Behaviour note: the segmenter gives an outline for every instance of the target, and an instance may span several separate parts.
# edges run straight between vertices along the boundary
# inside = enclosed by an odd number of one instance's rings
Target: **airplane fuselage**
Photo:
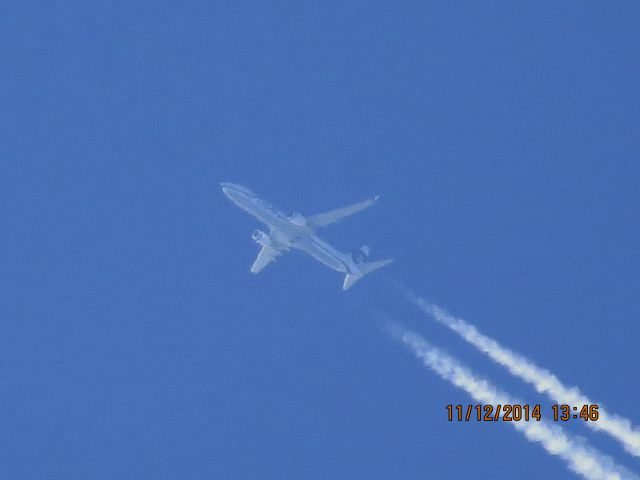
[[[299,217],[287,215],[267,201],[259,197],[251,190],[241,185],[230,183],[222,183],[221,187],[226,196],[238,206],[268,226],[270,230],[268,234],[274,247],[283,251],[293,249],[304,251],[325,265],[339,272],[355,274],[360,273],[358,267],[351,254],[342,253],[316,235],[310,225],[306,223],[303,217]]]

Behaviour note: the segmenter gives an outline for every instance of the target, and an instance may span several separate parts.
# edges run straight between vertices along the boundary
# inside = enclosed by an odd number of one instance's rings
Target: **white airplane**
[[[391,259],[371,262],[367,261],[370,249],[365,245],[351,254],[343,254],[322,240],[314,233],[317,228],[327,226],[372,205],[378,200],[377,196],[349,206],[306,217],[299,213],[293,212],[287,215],[259,197],[249,189],[237,184],[224,182],[220,184],[225,195],[238,206],[252,215],[269,227],[269,234],[256,229],[251,236],[262,247],[250,271],[257,274],[284,252],[293,248],[304,251],[332,269],[346,274],[343,283],[343,290],[350,288],[353,284],[367,274],[392,262]]]

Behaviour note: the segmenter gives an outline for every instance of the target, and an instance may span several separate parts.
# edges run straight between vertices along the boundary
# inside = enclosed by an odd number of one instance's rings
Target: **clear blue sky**
[[[369,320],[369,308],[389,313],[512,393],[532,402],[550,403],[494,365],[441,326],[431,322],[388,287],[394,278],[452,311],[639,424],[640,210],[639,116],[640,8],[636,2],[492,2],[24,2],[4,6],[1,32],[0,165],[2,232],[0,347],[0,461],[3,479],[211,478],[228,479],[425,478],[574,478],[562,464],[503,424],[447,423],[444,405],[470,399],[432,374]],[[256,277],[247,271],[258,250],[249,235],[259,224],[224,198],[218,182],[228,180],[248,185],[278,206],[311,214],[380,193],[377,206],[326,231],[325,237],[344,252],[369,243],[374,258],[394,257],[397,262],[342,293],[340,276],[300,253],[290,253]],[[566,426],[638,472],[640,464],[605,437],[575,424]]]

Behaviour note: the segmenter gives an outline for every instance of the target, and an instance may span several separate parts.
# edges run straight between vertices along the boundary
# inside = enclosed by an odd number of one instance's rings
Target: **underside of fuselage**
[[[296,212],[286,214],[258,196],[248,188],[232,183],[222,183],[221,186],[226,196],[237,205],[269,227],[268,233],[257,229],[251,237],[263,247],[251,268],[252,273],[258,273],[285,251],[295,249],[303,251],[331,269],[347,274],[342,289],[347,289],[367,273],[388,264],[390,260],[369,263],[365,260],[368,256],[368,247],[363,247],[355,255],[344,254],[317,236],[314,232],[316,228],[325,226],[363,209],[377,201],[377,196],[356,204],[309,217]]]

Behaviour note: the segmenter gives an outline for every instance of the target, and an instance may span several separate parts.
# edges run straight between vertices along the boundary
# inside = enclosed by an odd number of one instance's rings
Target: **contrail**
[[[542,421],[513,421],[509,423],[524,434],[529,441],[540,443],[547,452],[563,459],[571,470],[590,480],[608,480],[639,479],[636,475],[618,465],[609,457],[590,446],[585,441],[567,435],[559,426],[549,424],[543,420]],[[406,346],[432,370],[444,379],[471,395],[475,401],[490,405],[523,404],[505,392],[501,391],[486,380],[476,375],[457,360],[428,343],[421,336],[392,324],[389,331]]]
[[[458,334],[465,340],[499,364],[507,368],[509,372],[530,384],[540,393],[544,393],[558,404],[565,404],[579,408],[583,405],[598,404],[599,416],[598,421],[588,421],[584,422],[588,427],[605,432],[620,442],[626,451],[635,456],[640,456],[640,431],[632,425],[631,421],[618,415],[609,413],[603,408],[599,402],[594,402],[587,397],[576,387],[567,387],[551,372],[538,366],[526,358],[502,346],[495,340],[483,334],[474,326],[459,318],[454,317],[442,308],[429,302],[398,285],[405,295],[423,311]]]

